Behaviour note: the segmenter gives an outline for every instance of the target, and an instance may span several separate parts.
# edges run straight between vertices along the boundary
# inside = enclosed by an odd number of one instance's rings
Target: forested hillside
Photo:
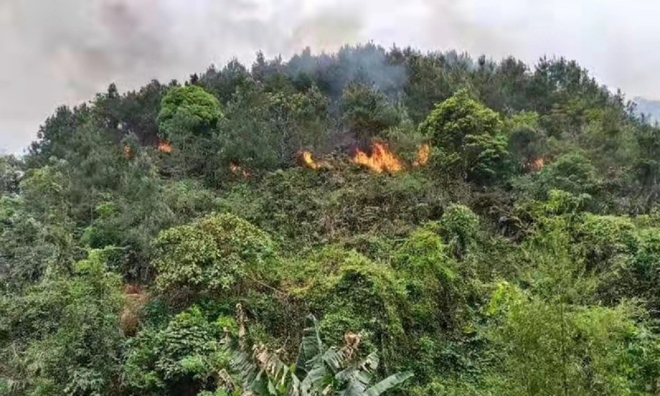
[[[24,156],[0,159],[0,395],[379,395],[527,396],[532,395],[660,395],[660,206],[660,130],[639,117],[632,102],[600,85],[579,64],[563,59],[543,59],[531,66],[512,58],[497,62],[451,52],[426,54],[413,50],[364,45],[317,57],[307,51],[287,61],[259,56],[251,67],[235,62],[191,76],[185,83],[153,81],[134,92],[120,93],[115,85],[80,107],[56,109]]]

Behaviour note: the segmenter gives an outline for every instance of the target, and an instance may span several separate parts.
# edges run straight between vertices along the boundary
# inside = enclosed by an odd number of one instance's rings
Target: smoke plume
[[[0,0],[0,148],[16,153],[34,138],[39,125],[60,104],[74,104],[91,99],[96,92],[103,91],[110,82],[116,82],[121,90],[136,88],[155,78],[166,82],[173,78],[182,79],[213,64],[221,65],[235,57],[249,65],[258,49],[268,56],[282,55],[285,59],[308,46],[315,52],[338,50],[341,45],[369,41],[384,45],[412,46],[424,50],[465,50],[476,56],[483,53],[496,58],[512,55],[532,63],[542,55],[567,55],[592,70],[601,82],[623,89],[632,96],[660,97],[657,93],[660,87],[653,77],[660,59],[660,54],[652,50],[660,39],[660,30],[653,18],[660,10],[660,3],[641,0],[444,0],[366,0],[362,1],[334,0]],[[392,79],[388,72],[381,80]],[[395,84],[401,77],[395,74]]]

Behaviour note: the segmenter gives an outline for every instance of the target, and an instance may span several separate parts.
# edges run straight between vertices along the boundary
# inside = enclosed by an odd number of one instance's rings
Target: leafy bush
[[[223,335],[223,328],[221,323],[226,322],[225,318],[220,318],[215,322],[208,322],[198,307],[194,306],[177,315],[162,329],[149,328],[140,332],[137,337],[128,342],[124,367],[127,377],[127,385],[140,394],[159,394],[164,391],[174,394],[192,389],[201,390],[215,387],[218,373],[222,369],[228,367],[229,356],[223,349],[220,342]]]
[[[164,291],[172,292],[179,288],[191,290],[195,292],[212,292],[226,291],[240,284],[246,283],[267,273],[272,265],[278,260],[274,244],[268,235],[244,220],[229,214],[211,215],[189,225],[179,226],[161,232],[154,242],[155,255],[154,264],[158,271],[157,284]]]
[[[634,337],[641,330],[635,323],[636,313],[634,307],[624,305],[613,308],[568,306],[562,303],[550,303],[526,296],[522,298],[508,299],[495,305],[506,304],[501,324],[491,328],[490,336],[502,354],[500,374],[505,380],[501,383],[505,388],[493,391],[497,394],[525,395],[531,393],[541,395],[572,394],[607,395],[635,394],[639,389],[634,379],[634,368],[630,364],[630,352],[641,345],[631,348],[631,343],[647,342]],[[539,351],[530,355],[529,350]]]
[[[461,90],[444,102],[438,104],[428,117],[420,126],[421,132],[431,140],[434,147],[438,147],[442,154],[442,168],[449,171],[466,180],[483,183],[503,177],[504,167],[508,155],[506,137],[502,132],[502,122],[498,114],[468,96],[467,91]]]
[[[467,207],[463,205],[454,205],[449,207],[444,214],[440,223],[441,227],[441,232],[456,257],[463,257],[472,245],[476,242],[479,233],[480,221],[478,217]]]
[[[208,134],[211,129],[215,128],[218,121],[222,116],[219,101],[213,96],[200,87],[191,85],[192,86],[175,87],[171,88],[163,98],[161,105],[161,109],[157,119],[160,131],[164,139],[175,141],[179,141],[188,134],[192,134],[198,136]]]
[[[13,389],[30,394],[105,394],[116,385],[116,379],[121,371],[119,360],[122,342],[119,324],[119,313],[123,305],[123,297],[119,291],[120,277],[105,270],[105,251],[90,251],[88,259],[76,263],[73,276],[51,273],[39,283],[27,289],[24,295],[15,296],[4,305],[0,302],[0,316],[6,318],[0,325],[0,334],[4,333],[10,336],[0,342],[0,356],[6,366],[0,367],[0,376],[7,378]]]

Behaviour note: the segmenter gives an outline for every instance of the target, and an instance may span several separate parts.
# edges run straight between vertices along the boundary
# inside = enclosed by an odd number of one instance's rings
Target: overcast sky
[[[562,55],[577,60],[602,82],[614,88],[621,88],[630,97],[639,96],[660,100],[660,79],[655,75],[660,69],[660,24],[655,23],[660,11],[660,2],[651,0],[241,0],[0,0],[0,151],[19,152],[33,140],[39,125],[59,104],[74,104],[90,99],[114,80],[122,91],[140,86],[155,78],[165,81],[205,70],[211,64],[221,65],[234,57],[250,64],[259,49],[269,56],[280,54],[287,57],[309,45],[315,52],[335,50],[340,44],[373,41],[388,47],[395,43],[401,47],[410,45],[423,50],[465,50],[474,55],[485,54],[497,59],[511,54],[533,64],[542,55]]]

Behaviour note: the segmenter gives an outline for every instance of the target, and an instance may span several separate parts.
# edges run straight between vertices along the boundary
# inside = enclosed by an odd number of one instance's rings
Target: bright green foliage
[[[657,256],[660,254],[660,230],[657,228],[640,231],[637,236],[637,245],[635,250],[635,254],[630,267],[636,274],[636,278],[648,286],[648,291],[653,291],[651,285],[655,284],[658,275],[657,268],[660,263]],[[653,300],[658,301],[657,297]]]
[[[73,230],[74,225],[69,217],[70,209],[67,199],[71,181],[60,171],[61,163],[53,166],[47,166],[29,173],[21,182],[20,187],[22,194],[17,197],[0,197],[0,255],[7,264],[8,280],[15,286],[27,281],[38,281],[47,267],[60,268],[68,268],[78,256],[79,250],[75,245]]]
[[[49,395],[53,394],[98,395],[108,394],[120,374],[120,364],[121,334],[119,328],[119,315],[123,302],[123,297],[119,291],[120,279],[116,274],[106,272],[105,263],[106,251],[90,251],[88,259],[76,263],[73,275],[58,274],[54,271],[37,284],[27,289],[24,294],[0,300],[1,329],[0,353],[3,363],[0,367],[0,378],[4,378],[10,385],[13,394]]]
[[[440,328],[450,328],[454,326],[457,305],[461,305],[461,297],[458,284],[460,280],[456,263],[446,255],[447,248],[438,234],[428,229],[421,229],[412,233],[397,252],[394,260],[396,267],[404,277],[406,281],[407,296],[413,304],[413,314],[417,323],[433,323]]]
[[[660,263],[660,230],[656,228],[636,230],[632,238],[625,238],[626,249],[624,253],[620,253],[617,257],[616,266],[612,268],[611,274],[601,288],[601,293],[609,300],[617,301],[623,298],[639,298],[644,301],[651,312],[656,312],[660,306],[660,294],[655,286],[658,281],[658,267]]]
[[[590,199],[590,195],[583,194],[578,196],[562,190],[554,189],[549,191],[547,202],[542,204],[544,214],[557,215],[573,215],[582,211],[586,207],[585,203]]]
[[[212,142],[217,128],[218,121],[223,118],[219,101],[212,95],[199,86],[192,85],[181,87],[172,87],[163,98],[160,112],[157,119],[159,136],[169,142],[174,149],[168,157],[170,172],[179,175],[204,175],[209,177],[214,173],[213,164],[210,160],[217,149]]]
[[[161,232],[155,240],[155,258],[154,263],[158,272],[157,284],[161,289],[172,292],[179,288],[188,288],[196,292],[208,292],[227,291],[238,284],[247,283],[269,270],[272,265],[277,262],[275,247],[268,235],[244,220],[229,214],[210,216],[191,224],[172,228]]]
[[[503,355],[501,371],[504,381],[494,381],[494,394],[521,395],[635,395],[645,387],[635,384],[637,366],[632,362],[638,349],[649,345],[637,335],[644,331],[635,324],[634,312],[627,305],[614,308],[594,307],[590,308],[570,306],[560,303],[548,303],[535,298],[508,298],[504,300],[497,294],[499,302],[493,304],[507,307],[500,324],[492,328],[491,337]],[[651,359],[644,357],[645,364],[651,363]],[[652,354],[658,352],[648,350]]]
[[[506,281],[498,283],[495,287],[486,309],[487,315],[497,315],[507,311],[510,307],[519,305],[524,302],[525,296],[522,290]]]
[[[161,109],[157,120],[160,132],[165,139],[178,142],[188,135],[199,136],[206,136],[216,125],[218,121],[222,116],[219,101],[213,96],[199,86],[187,86],[171,88],[163,98],[161,105]]]
[[[507,155],[507,138],[502,132],[502,122],[498,114],[468,96],[467,92],[462,90],[443,102],[438,104],[428,117],[420,126],[421,132],[431,139],[434,147],[438,147],[442,153],[442,162],[444,169],[464,178],[476,182],[484,182],[503,176],[504,167]]]
[[[453,333],[463,331],[470,318],[469,299],[475,288],[466,282],[456,261],[448,256],[448,248],[437,233],[430,227],[424,227],[412,233],[395,253],[394,265],[405,286],[410,319],[405,324],[404,328],[406,344],[411,358],[409,368],[413,370],[418,379],[427,380],[436,375],[438,370],[447,373],[469,363],[470,358],[457,356],[465,346],[457,345],[450,341]]]
[[[454,205],[449,207],[443,216],[440,224],[444,235],[447,242],[457,257],[461,257],[466,254],[470,247],[476,240],[478,236],[480,224],[479,219],[468,207],[461,205]]]
[[[222,320],[208,322],[198,307],[194,306],[188,310],[176,315],[164,329],[145,329],[128,343],[124,367],[127,377],[127,385],[133,389],[134,394],[148,395],[169,394],[175,395],[195,389],[199,391],[210,387],[215,388],[219,371],[229,366],[229,354],[223,350],[220,341],[223,335]]]
[[[541,219],[538,230],[529,237],[521,246],[519,267],[521,282],[526,283],[535,294],[553,302],[559,302],[585,305],[597,302],[596,291],[601,280],[589,267],[582,250],[572,243],[573,236],[571,228],[572,222],[580,219],[569,214]]]
[[[615,265],[625,258],[622,255],[628,251],[630,245],[634,243],[634,232],[635,227],[631,221],[625,217],[603,216],[596,216],[591,214],[587,214],[577,227],[575,234],[580,244],[580,246],[586,250],[582,253],[585,258],[586,264],[588,270],[598,270],[602,272],[610,270]]]
[[[532,183],[527,193],[537,199],[546,199],[550,190],[555,189],[566,191],[576,195],[585,193],[594,195],[598,190],[601,183],[595,169],[588,159],[578,154],[568,154],[559,158],[554,162],[532,176],[533,185]]]
[[[21,183],[20,187],[22,195],[26,202],[26,209],[35,215],[38,219],[43,221],[62,222],[66,217],[70,209],[67,199],[67,193],[71,187],[70,185],[71,181],[65,176],[59,168],[63,163],[53,166],[47,166],[30,172],[27,176]]]
[[[403,280],[397,279],[396,274],[389,265],[372,261],[354,251],[348,251],[334,247],[324,249],[321,253],[308,259],[314,262],[314,266],[308,265],[303,273],[297,275],[303,277],[297,285],[291,289],[291,293],[308,302],[313,312],[323,312],[323,318],[320,323],[320,331],[329,340],[336,344],[342,340],[346,331],[364,331],[370,335],[362,341],[368,347],[378,345],[382,348],[380,354],[385,365],[389,366],[397,361],[400,357],[397,351],[409,342],[405,337],[404,322],[410,312]]]

